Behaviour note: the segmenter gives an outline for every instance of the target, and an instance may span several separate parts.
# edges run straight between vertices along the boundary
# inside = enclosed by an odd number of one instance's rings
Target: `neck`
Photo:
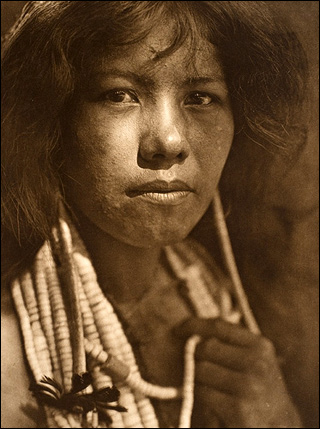
[[[125,301],[136,300],[143,296],[146,291],[161,278],[161,270],[161,247],[147,248],[141,248],[129,245],[114,238],[101,230],[86,219],[80,219],[80,226],[81,236],[88,250],[98,277],[99,284],[102,289],[119,303]]]

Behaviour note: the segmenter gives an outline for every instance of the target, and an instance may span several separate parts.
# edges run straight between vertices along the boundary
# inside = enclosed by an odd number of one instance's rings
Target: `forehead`
[[[168,80],[181,78],[203,76],[214,78],[218,81],[224,81],[224,77],[221,64],[219,60],[216,48],[205,39],[191,40],[188,37],[179,47],[175,47],[173,43],[174,33],[170,27],[162,26],[151,32],[144,40],[132,45],[114,48],[111,53],[107,53],[99,59],[94,66],[93,71],[97,75],[110,71],[114,71],[118,70],[122,72],[130,71],[138,75],[143,75]]]

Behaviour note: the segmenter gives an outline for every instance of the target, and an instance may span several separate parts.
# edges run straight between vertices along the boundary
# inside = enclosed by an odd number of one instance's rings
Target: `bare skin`
[[[104,233],[125,244],[146,249],[146,255],[154,248],[184,239],[204,214],[211,201],[230,150],[233,139],[234,128],[233,117],[226,83],[213,46],[207,42],[198,50],[196,63],[190,61],[188,44],[183,46],[166,58],[156,61],[157,54],[168,46],[171,34],[164,26],[161,39],[155,33],[139,44],[118,50],[100,61],[77,95],[74,109],[70,115],[69,138],[65,146],[65,161],[63,167],[65,189],[70,203],[74,210],[87,218]],[[167,193],[159,189],[161,185],[171,187]],[[183,194],[179,200],[180,190]]]
[[[196,64],[191,65],[188,44],[154,64],[154,54],[166,48],[170,35],[164,28],[138,45],[110,56],[97,71],[92,85],[80,94],[71,121],[70,131],[71,139],[66,146],[64,170],[64,183],[69,203],[79,218],[82,236],[91,254],[102,288],[120,301],[136,299],[157,281],[166,281],[166,273],[160,262],[160,250],[163,245],[184,239],[206,211],[218,182],[233,140],[233,118],[226,84],[213,47],[205,41],[197,54]],[[245,329],[223,324],[219,328],[210,321],[193,321],[182,328],[182,335],[188,336],[195,332],[200,334],[205,340],[197,350],[196,403],[201,415],[199,422],[208,428],[217,415],[226,427],[301,427],[290,398],[286,391],[274,350],[268,340],[254,336]],[[155,180],[167,182],[181,180],[192,190],[185,192],[185,197],[171,203],[156,189],[147,198],[130,194],[130,188]],[[17,366],[21,369],[23,364],[21,346],[17,330],[10,333],[17,341],[11,344],[10,355],[19,355]],[[23,374],[17,405],[28,395],[26,374]],[[16,412],[21,413],[20,407],[16,405],[7,421],[12,426]],[[28,419],[19,427],[33,427]],[[13,313],[9,311],[6,323],[10,324]],[[4,364],[4,372],[11,366],[8,359]],[[127,70],[128,64],[133,64],[133,69]]]
[[[77,216],[80,222],[82,235],[91,257],[94,261],[96,271],[100,285],[105,292],[113,296],[114,299],[119,302],[138,299],[150,288],[155,281],[159,281],[163,273],[163,269],[160,264],[161,247],[158,246],[148,249],[136,247],[116,240],[111,235],[100,233],[102,231],[80,213]]]

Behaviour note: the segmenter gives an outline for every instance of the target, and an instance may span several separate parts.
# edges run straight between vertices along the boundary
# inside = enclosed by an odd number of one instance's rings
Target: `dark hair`
[[[268,164],[276,150],[292,155],[303,141],[303,129],[298,117],[304,92],[306,62],[303,51],[295,35],[277,22],[264,2],[241,1],[36,1],[27,3],[19,20],[4,40],[2,71],[3,96],[2,191],[2,216],[7,250],[9,239],[17,245],[9,265],[20,262],[27,253],[32,256],[43,239],[47,238],[51,226],[56,219],[60,185],[59,172],[60,160],[59,149],[63,142],[63,123],[67,107],[72,100],[82,76],[90,71],[90,61],[115,47],[132,44],[143,39],[161,20],[175,23],[175,31],[171,46],[159,55],[164,56],[177,49],[189,37],[195,45],[203,37],[216,46],[225,74],[230,93],[236,126],[234,144],[221,181],[224,198],[241,183],[239,190],[251,185],[251,193],[246,190],[246,195],[257,195],[263,166]]]

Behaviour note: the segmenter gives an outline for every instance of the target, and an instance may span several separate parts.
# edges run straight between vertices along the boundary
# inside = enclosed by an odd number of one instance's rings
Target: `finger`
[[[195,380],[196,382],[210,387],[221,392],[228,393],[236,396],[241,395],[243,388],[245,384],[245,378],[243,374],[234,370],[206,361],[201,362],[197,363],[195,373]]]
[[[247,354],[247,350],[245,348],[228,344],[223,342],[216,338],[212,337],[202,341],[197,345],[195,356],[197,361],[208,361],[224,367],[232,369],[241,372],[246,370],[250,364]]]
[[[245,347],[253,344],[260,337],[252,333],[248,329],[238,325],[232,324],[221,319],[210,319],[190,318],[174,329],[176,335],[186,338],[194,334],[200,335],[202,338],[217,337],[220,341]]]

